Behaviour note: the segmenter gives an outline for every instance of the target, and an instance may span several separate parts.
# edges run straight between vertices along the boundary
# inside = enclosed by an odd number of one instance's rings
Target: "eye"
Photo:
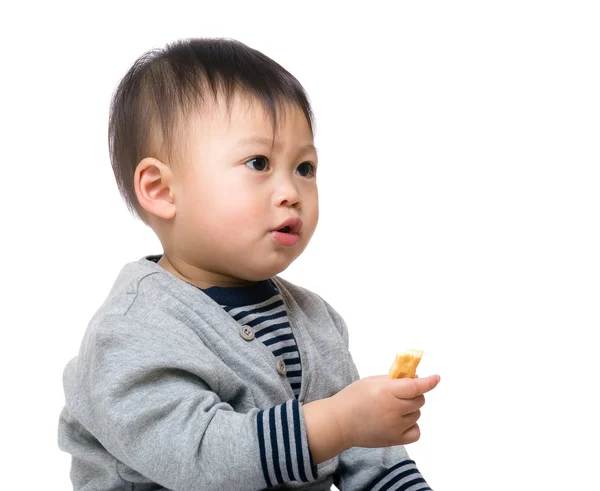
[[[269,163],[267,158],[263,156],[256,156],[246,162],[245,165],[256,171],[266,171],[269,167]]]
[[[297,170],[297,174],[303,177],[314,177],[316,173],[316,168],[314,164],[310,162],[303,162],[298,166]]]

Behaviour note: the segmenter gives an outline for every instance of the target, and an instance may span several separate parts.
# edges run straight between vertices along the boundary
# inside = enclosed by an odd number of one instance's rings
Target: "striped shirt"
[[[293,481],[306,482],[314,481],[318,475],[301,421],[299,399],[301,387],[302,372],[300,356],[282,297],[270,280],[265,280],[248,286],[240,287],[211,287],[202,291],[215,301],[241,325],[252,329],[255,339],[260,340],[274,355],[274,363],[284,361],[286,369],[285,374],[295,397],[277,406],[257,413],[257,430],[262,468],[268,488]]]
[[[212,287],[202,291],[221,306],[240,326],[251,328],[255,339],[260,340],[273,354],[275,363],[282,359],[286,366],[286,375],[295,397],[281,404],[259,412],[256,419],[258,440],[263,474],[268,488],[296,481],[308,483],[318,478],[318,471],[309,448],[307,437],[301,421],[301,409],[298,400],[301,387],[301,360],[282,297],[271,280],[266,280],[244,287]],[[407,459],[385,469],[365,488],[370,491],[432,491],[411,459]]]
[[[253,330],[254,336],[269,348],[275,358],[274,362],[281,359],[286,365],[286,375],[296,399],[300,396],[302,373],[300,356],[290,324],[282,297],[269,279],[248,286],[240,287],[213,287],[202,290],[210,297],[227,311],[240,325],[249,327]]]

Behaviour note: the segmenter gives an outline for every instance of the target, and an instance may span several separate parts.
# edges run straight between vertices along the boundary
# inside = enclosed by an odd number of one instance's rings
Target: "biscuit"
[[[423,351],[411,349],[396,354],[396,358],[389,372],[389,378],[415,378],[416,374],[416,369],[422,357]]]

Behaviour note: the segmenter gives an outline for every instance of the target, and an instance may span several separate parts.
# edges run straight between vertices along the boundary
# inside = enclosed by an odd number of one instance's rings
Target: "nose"
[[[285,207],[298,207],[301,203],[301,197],[299,192],[297,188],[291,179],[287,179],[287,180],[280,182],[275,191],[274,196],[276,206]]]

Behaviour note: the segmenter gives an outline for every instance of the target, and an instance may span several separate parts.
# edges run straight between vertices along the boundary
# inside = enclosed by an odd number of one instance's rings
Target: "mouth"
[[[282,233],[291,234],[298,234],[302,227],[302,220],[298,217],[293,217],[286,220],[277,227],[273,231]]]

